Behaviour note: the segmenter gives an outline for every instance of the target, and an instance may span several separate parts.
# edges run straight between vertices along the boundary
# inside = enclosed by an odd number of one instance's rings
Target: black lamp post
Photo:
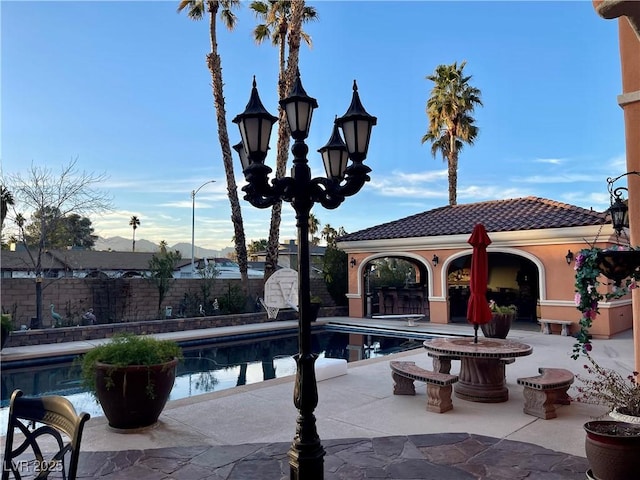
[[[620,235],[625,227],[629,227],[628,218],[628,204],[622,199],[622,191],[628,191],[627,187],[620,187],[614,188],[614,183],[621,178],[628,175],[640,175],[640,172],[636,171],[631,171],[614,178],[607,178],[608,190],[610,194],[610,199],[611,205],[609,209],[611,216],[613,227],[617,235]]]
[[[317,433],[314,412],[318,402],[317,386],[314,366],[317,355],[311,351],[311,324],[313,320],[310,301],[309,228],[309,214],[316,201],[328,209],[336,209],[349,196],[356,194],[370,178],[368,174],[372,169],[362,163],[366,158],[372,126],[376,124],[376,118],[368,114],[362,106],[354,80],[352,102],[344,116],[335,119],[333,133],[328,143],[319,150],[325,166],[327,177],[312,178],[307,158],[308,148],[304,140],[308,137],[313,110],[317,107],[317,101],[306,94],[298,74],[291,95],[279,103],[285,111],[293,142],[293,164],[290,177],[267,179],[272,170],[265,163],[272,126],[278,119],[268,113],[260,101],[254,77],[250,99],[244,112],[232,120],[239,125],[242,142],[234,147],[239,153],[247,185],[242,188],[245,199],[257,208],[267,208],[282,200],[291,203],[296,213],[299,267],[298,275],[299,323],[299,352],[296,356],[297,369],[294,393],[294,403],[299,412],[295,435],[289,452],[290,478],[298,480],[323,479],[323,458],[325,453]],[[342,141],[338,128],[342,129],[346,143]]]

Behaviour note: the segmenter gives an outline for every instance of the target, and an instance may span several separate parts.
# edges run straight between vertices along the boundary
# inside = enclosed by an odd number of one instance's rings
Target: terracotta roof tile
[[[460,234],[470,234],[477,223],[483,223],[488,232],[499,232],[571,227],[605,224],[608,220],[606,212],[599,212],[555,201],[537,197],[525,197],[516,199],[498,200],[441,207],[342,236],[338,241],[355,241],[455,235]]]

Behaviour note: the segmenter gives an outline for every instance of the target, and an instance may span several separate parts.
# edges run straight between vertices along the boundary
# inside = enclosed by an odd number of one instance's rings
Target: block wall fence
[[[161,306],[161,312],[158,311],[158,291],[156,286],[144,279],[86,279],[62,278],[43,281],[43,310],[42,327],[47,330],[54,325],[50,305],[55,305],[55,311],[67,319],[75,320],[73,324],[79,324],[80,316],[90,308],[94,309],[98,325],[154,321],[167,321],[164,315],[165,307],[172,307],[173,317],[177,316],[180,305],[185,295],[200,295],[202,279],[175,279]],[[31,318],[35,316],[35,279],[19,279],[3,278],[0,284],[0,303],[3,313],[11,313],[14,329],[20,329],[22,325],[30,326]],[[250,307],[255,304],[255,314],[264,314],[264,309],[258,308],[257,299],[263,296],[263,279],[250,279],[248,294]],[[336,306],[327,291],[325,281],[320,278],[313,278],[311,284],[312,294],[321,297],[323,308]],[[209,299],[225,297],[234,285],[240,287],[240,280],[215,280]]]

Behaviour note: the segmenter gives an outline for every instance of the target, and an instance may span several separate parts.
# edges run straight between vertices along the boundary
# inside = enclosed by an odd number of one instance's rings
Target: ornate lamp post
[[[234,147],[239,154],[247,184],[242,189],[245,193],[245,199],[257,208],[267,208],[282,200],[291,203],[296,213],[299,268],[298,274],[299,292],[299,352],[296,356],[297,369],[294,393],[294,403],[299,412],[295,435],[289,453],[290,479],[323,479],[323,457],[325,453],[317,433],[314,412],[318,402],[317,386],[314,366],[317,355],[311,351],[311,330],[312,314],[310,300],[309,227],[308,223],[310,211],[316,202],[328,209],[336,209],[349,196],[356,194],[369,179],[371,169],[363,164],[366,157],[372,128],[377,118],[368,114],[362,106],[354,80],[352,103],[344,116],[336,119],[332,135],[328,143],[318,150],[323,160],[327,177],[312,178],[307,158],[308,148],[305,142],[309,132],[313,112],[318,102],[305,93],[298,74],[291,95],[279,103],[285,111],[293,142],[293,164],[290,177],[267,179],[272,169],[264,164],[272,128],[277,118],[267,112],[260,100],[254,78],[250,99],[244,112],[232,120],[239,125],[242,142]],[[346,143],[342,141],[338,128],[342,129]]]
[[[192,204],[192,225],[191,248],[191,278],[193,278],[195,271],[195,265],[194,258],[195,248],[194,244],[195,238],[195,198],[197,193],[206,185],[215,182],[215,180],[209,180],[196,189],[191,192]]]

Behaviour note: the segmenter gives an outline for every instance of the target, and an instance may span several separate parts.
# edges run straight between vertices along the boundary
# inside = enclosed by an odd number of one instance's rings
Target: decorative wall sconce
[[[439,257],[435,254],[434,254],[432,259],[432,263],[434,267],[438,265],[439,261]]]
[[[631,171],[614,178],[607,178],[608,189],[610,196],[610,201],[611,205],[609,210],[611,217],[613,228],[617,235],[621,234],[624,228],[629,227],[628,208],[627,200],[622,197],[622,192],[626,190],[628,196],[628,187],[621,187],[613,188],[613,184],[622,177],[629,175],[636,175],[640,176],[640,172],[636,171]]]
[[[565,259],[568,265],[570,265],[572,262],[574,258],[574,254],[569,248],[567,255],[566,253]]]
[[[353,269],[356,266],[357,262],[355,258],[353,256],[350,261],[350,264]]]

